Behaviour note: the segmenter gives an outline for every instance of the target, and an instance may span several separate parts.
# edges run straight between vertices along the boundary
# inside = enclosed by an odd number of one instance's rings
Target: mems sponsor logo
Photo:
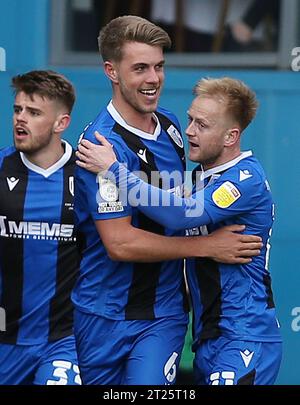
[[[0,216],[0,236],[5,237],[21,239],[53,240],[64,241],[75,241],[76,239],[74,236],[74,225],[70,224],[62,224],[56,223],[50,224],[46,222],[41,222],[19,221],[19,222],[8,220],[6,216]]]

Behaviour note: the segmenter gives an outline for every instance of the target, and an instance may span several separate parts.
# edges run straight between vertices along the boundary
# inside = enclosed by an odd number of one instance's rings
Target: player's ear
[[[104,64],[104,69],[105,73],[110,80],[115,83],[119,82],[118,81],[118,75],[115,66],[112,62],[108,61],[107,60]]]
[[[71,119],[70,115],[68,114],[60,114],[54,124],[54,126],[53,128],[54,132],[58,132],[60,133],[64,131],[69,126]]]
[[[224,145],[227,146],[231,146],[235,144],[239,141],[241,132],[239,128],[235,127],[226,131],[224,138]]]

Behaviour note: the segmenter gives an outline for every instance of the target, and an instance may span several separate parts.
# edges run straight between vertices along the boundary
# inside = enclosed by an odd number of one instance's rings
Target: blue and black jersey
[[[228,163],[203,173],[204,189],[204,211],[211,221],[199,228],[199,234],[207,234],[225,225],[238,224],[246,225],[245,233],[262,236],[263,247],[259,256],[253,258],[251,263],[243,265],[231,265],[217,263],[209,259],[191,259],[188,264],[188,277],[192,298],[195,302],[194,307],[194,330],[196,339],[203,339],[214,338],[222,335],[234,340],[268,341],[281,341],[278,323],[276,317],[269,268],[270,240],[274,217],[274,205],[269,185],[264,172],[258,161],[253,157],[251,152],[245,152],[239,157]],[[190,233],[195,234],[194,228]],[[195,185],[194,192],[198,190]]]
[[[245,233],[261,236],[263,241],[263,247],[259,256],[253,258],[251,264],[233,265],[217,263],[209,259],[189,259],[187,265],[187,277],[193,303],[194,319],[193,324],[195,343],[202,339],[215,338],[222,335],[234,340],[268,341],[280,341],[279,325],[276,318],[271,285],[271,279],[268,267],[270,248],[270,238],[273,224],[274,206],[268,182],[261,166],[251,152],[244,152],[234,160],[204,172],[199,167],[194,174],[195,185],[191,198],[182,199],[174,195],[167,195],[163,190],[159,190],[160,195],[157,206],[138,203],[151,198],[151,194],[157,194],[157,190],[131,174],[117,162],[113,163],[108,176],[114,174],[121,193],[126,188],[130,203],[152,219],[172,229],[190,228],[187,232],[189,236],[207,234],[225,225],[238,224],[246,224]],[[129,197],[134,194],[138,195],[140,200]]]
[[[72,334],[73,310],[70,295],[77,275],[79,259],[74,230],[74,212],[73,208],[75,156],[70,145],[64,141],[65,152],[61,159],[46,171],[28,161],[23,153],[19,152],[13,147],[0,150],[0,305],[6,312],[6,331],[0,331],[0,343],[33,345],[57,340]]]
[[[184,235],[183,231],[173,231],[151,220],[137,210],[123,203],[114,184],[99,176],[79,168],[76,172],[75,191],[75,209],[77,225],[82,248],[82,256],[79,278],[72,296],[73,301],[80,310],[116,320],[149,320],[184,313],[188,308],[182,269],[183,265],[182,260],[147,263],[138,263],[111,261],[95,227],[95,221],[131,216],[132,225],[141,229],[163,235]],[[174,115],[160,108],[153,116],[156,121],[156,129],[154,134],[149,134],[128,125],[110,103],[84,132],[84,138],[97,143],[93,132],[97,131],[106,137],[113,146],[118,158],[127,165],[130,170],[139,172],[148,183],[154,184],[171,192],[182,193],[185,164],[183,143],[178,122]],[[175,172],[174,177],[170,176],[170,172]]]

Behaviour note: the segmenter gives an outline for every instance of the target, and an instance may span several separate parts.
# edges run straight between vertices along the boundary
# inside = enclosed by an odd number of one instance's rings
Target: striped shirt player
[[[111,166],[109,176],[114,175],[121,192],[126,190],[131,204],[138,207],[141,212],[163,225],[175,230],[187,228],[187,235],[207,234],[222,226],[236,223],[246,225],[246,233],[262,236],[263,247],[259,256],[253,258],[251,264],[233,265],[217,263],[209,259],[189,259],[187,265],[187,276],[193,304],[193,326],[196,380],[200,384],[224,385],[241,384],[273,384],[278,373],[282,354],[279,326],[276,316],[271,286],[271,277],[268,269],[270,242],[273,222],[274,206],[269,186],[262,168],[257,159],[252,156],[252,152],[248,151],[229,162],[205,171],[199,171],[200,166],[194,170],[194,185],[192,198],[182,199],[173,195],[166,196],[164,191],[160,190],[160,206],[143,205],[138,202],[147,200],[156,190],[128,172],[125,167],[116,162]],[[130,195],[139,195],[139,199],[130,198]],[[163,205],[161,201],[169,201],[168,205]]]
[[[80,384],[73,330],[73,308],[70,297],[78,270],[78,256],[74,228],[73,205],[75,156],[70,145],[64,141],[65,152],[60,160],[46,170],[31,163],[22,152],[18,152],[13,146],[0,151],[0,304],[5,312],[5,326],[0,332],[0,384]]]
[[[115,184],[78,167],[75,183],[75,210],[82,255],[79,278],[76,284],[72,297],[75,307],[75,333],[82,378],[85,384],[170,384],[174,382],[186,331],[188,306],[183,275],[183,260],[147,263],[115,261],[111,260],[95,226],[95,221],[112,219],[131,216],[133,226],[166,236],[184,235],[183,231],[174,232],[149,219],[128,205],[122,204]],[[111,102],[84,132],[84,138],[95,142],[94,132],[98,131],[106,136],[113,146],[120,160],[128,166],[130,170],[143,172],[149,182],[180,194],[182,190],[183,176],[185,165],[183,142],[180,133],[179,124],[175,116],[160,108],[154,115],[156,126],[155,134],[149,134],[127,125]],[[170,173],[176,169],[180,175],[169,181]]]

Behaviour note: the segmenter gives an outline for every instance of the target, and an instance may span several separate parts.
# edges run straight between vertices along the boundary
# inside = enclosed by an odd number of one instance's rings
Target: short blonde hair
[[[98,40],[99,50],[104,62],[107,61],[112,61],[119,62],[122,58],[122,48],[126,42],[138,42],[161,47],[162,49],[171,47],[171,40],[169,36],[162,28],[143,18],[138,16],[127,15],[125,16],[118,17],[112,20],[100,30]]]
[[[227,110],[238,123],[240,126],[242,131],[246,128],[255,117],[258,106],[258,102],[255,93],[242,81],[228,77],[221,78],[204,78],[199,81],[194,88],[193,94],[197,96],[201,96],[219,99],[226,104]]]

